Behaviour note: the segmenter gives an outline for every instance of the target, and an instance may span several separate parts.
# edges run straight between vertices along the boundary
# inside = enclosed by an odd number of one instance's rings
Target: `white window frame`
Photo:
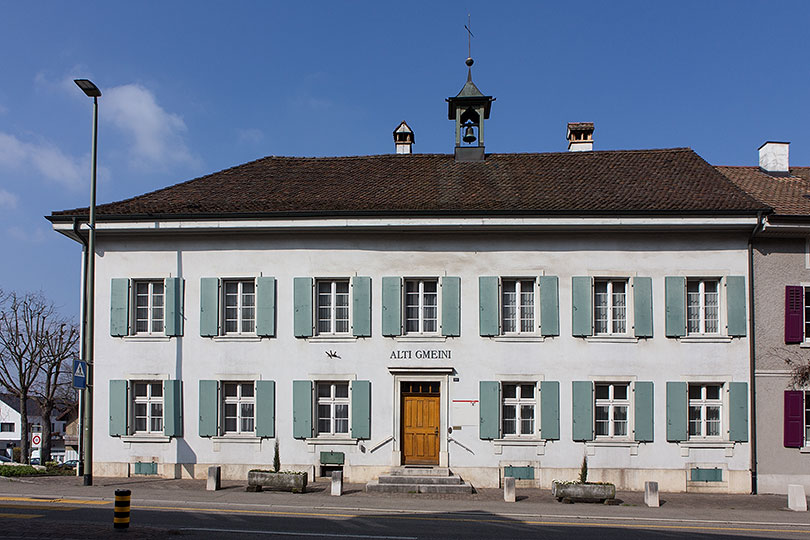
[[[802,302],[803,324],[802,328],[803,332],[803,343],[810,343],[810,332],[808,332],[808,325],[810,325],[810,284],[806,283],[801,284],[803,298]]]
[[[687,411],[687,432],[688,440],[720,440],[724,439],[724,396],[726,388],[723,383],[711,382],[691,382],[687,384],[687,398],[688,402]],[[718,408],[717,435],[706,435],[709,421],[706,413],[707,409],[715,407]],[[691,417],[692,408],[700,408],[700,434],[692,434],[692,427],[693,423]],[[718,395],[717,399],[707,399],[707,387],[710,386],[718,387]],[[692,399],[690,391],[692,387],[699,387],[701,390],[701,397],[696,399]]]
[[[252,279],[223,279],[221,283],[221,305],[222,307],[220,315],[222,323],[221,326],[221,334],[224,336],[256,336],[256,280]],[[237,284],[237,288],[236,297],[237,303],[235,307],[237,311],[236,325],[237,331],[227,331],[227,324],[228,320],[226,317],[227,309],[234,306],[227,306],[228,293],[226,289],[229,284]],[[248,283],[252,285],[253,289],[252,295],[253,299],[252,306],[244,305],[244,285]],[[253,319],[244,318],[243,310],[253,307]],[[243,330],[243,323],[249,320],[252,320],[252,330],[247,331]]]
[[[629,278],[593,278],[593,322],[594,336],[624,336],[628,335],[630,324],[628,313],[628,309],[630,297],[629,291],[630,287]],[[606,297],[607,301],[606,308],[606,331],[597,331],[597,285],[602,283],[606,284]],[[616,283],[622,283],[624,286],[623,298],[624,296],[624,306],[619,306],[614,303],[614,293],[613,289]],[[615,317],[615,310],[623,308],[624,318],[619,318]],[[623,331],[617,331],[613,327],[621,322],[625,325]]]
[[[503,439],[515,439],[536,438],[539,430],[538,415],[539,408],[538,403],[539,390],[537,381],[501,381],[501,431]],[[507,406],[515,406],[515,433],[506,434],[504,408]],[[528,432],[524,433],[522,423],[522,406],[531,406],[533,411],[532,424],[532,429]],[[516,392],[514,398],[506,398],[504,388],[508,385],[516,385]],[[530,399],[522,396],[522,386],[533,386],[533,395]]]
[[[130,382],[130,386],[132,395],[131,401],[132,405],[132,417],[131,424],[132,434],[164,434],[165,413],[163,381],[157,380],[137,380]],[[146,430],[137,430],[137,405],[144,405],[146,408]],[[160,405],[159,428],[153,428],[153,421],[159,418],[153,412],[153,405]],[[136,385],[140,384],[146,385],[146,396],[136,396]],[[153,396],[153,385],[158,385],[160,388],[160,396]]]
[[[603,381],[597,381],[593,383],[594,385],[594,440],[629,440],[633,431],[632,419],[632,384],[628,381],[617,381],[613,382]],[[597,409],[600,407],[608,407],[608,420],[607,418],[608,431],[607,435],[601,435],[597,434]],[[620,408],[625,408],[625,433],[617,435],[615,432],[616,422],[616,410]],[[626,389],[626,399],[615,399],[615,388],[623,385]],[[597,397],[597,386],[608,386],[608,398],[606,399]]]
[[[440,328],[440,308],[441,304],[440,293],[440,284],[438,278],[405,278],[403,285],[403,327],[404,335],[435,335],[439,334]],[[416,283],[418,287],[416,292],[418,301],[416,306],[418,315],[417,319],[408,319],[408,299],[409,295],[407,286],[411,283]],[[425,304],[425,294],[435,294],[436,300],[435,305],[431,306]],[[425,293],[424,288],[425,283],[430,283],[435,284],[436,288],[435,293]],[[425,317],[425,310],[431,307],[435,308],[436,315],[435,319]],[[413,331],[408,330],[408,320],[416,320],[418,329]],[[427,331],[425,329],[425,323],[428,321],[434,321],[436,329]]]
[[[721,311],[722,313],[721,293],[723,281],[721,278],[694,278],[686,277],[686,326],[687,336],[699,336],[703,335],[714,336],[721,335]],[[716,294],[717,296],[715,308],[717,312],[716,322],[717,330],[713,332],[706,331],[707,322],[706,313],[708,305],[706,301],[707,293],[705,289],[708,282],[716,284]],[[698,293],[699,297],[698,308],[698,331],[690,331],[690,310],[689,287],[690,283],[698,283]]]
[[[16,431],[14,422],[0,422],[0,432],[5,433],[12,433]],[[2,429],[7,426],[11,426],[11,429]]]
[[[243,380],[241,381],[232,380],[220,381],[221,392],[220,415],[221,420],[220,427],[221,436],[248,435],[254,435],[256,426],[256,402],[255,398],[256,394],[255,381]],[[236,430],[227,430],[226,405],[236,405]],[[225,389],[227,385],[236,385],[237,392],[236,396],[227,396]],[[249,416],[243,414],[243,405],[252,405],[252,414]],[[248,386],[252,388],[252,396],[243,396],[243,386]],[[249,418],[252,423],[252,429],[243,429],[243,421]]]
[[[537,301],[539,297],[536,277],[502,277],[500,280],[499,308],[501,335],[509,336],[526,335],[536,335],[538,332],[538,310]],[[515,283],[515,289],[514,294],[515,300],[513,307],[515,311],[514,324],[514,330],[507,331],[506,326],[505,308],[507,308],[505,297],[507,283]],[[523,288],[526,282],[531,282],[531,318],[528,330],[523,330],[522,326],[524,307],[522,300]]]
[[[333,336],[343,336],[350,335],[352,330],[351,321],[352,321],[351,304],[352,286],[350,278],[331,278],[327,279],[315,279],[315,325],[316,335]],[[338,295],[343,295],[344,293],[337,293],[337,285],[346,283],[346,303],[345,307],[346,311],[346,331],[337,331],[337,322],[344,319],[337,319],[337,308],[342,306],[338,306],[336,302]],[[329,331],[321,330],[321,320],[320,316],[321,304],[321,298],[320,285],[330,283],[330,293],[329,291],[330,304],[323,307],[329,310],[329,319],[322,319],[329,322]]]
[[[166,299],[166,288],[164,280],[152,279],[139,279],[132,282],[132,324],[131,331],[132,335],[148,336],[151,335],[165,335]],[[147,306],[138,306],[138,299],[141,295],[138,291],[139,285],[147,285],[147,291],[145,295],[147,299]],[[147,309],[147,315],[146,319],[138,319],[138,307]],[[147,330],[138,331],[138,321],[146,321]],[[154,316],[154,309],[162,309],[162,317],[158,318]],[[160,285],[162,291],[159,295],[154,292],[155,285]],[[154,330],[153,327],[158,321],[160,324],[160,330]],[[155,306],[157,297],[160,297],[161,306]]]
[[[351,430],[351,385],[349,380],[334,380],[330,381],[315,381],[315,406],[314,410],[316,434],[317,437],[328,437],[345,438],[350,436]],[[330,410],[330,425],[329,430],[321,430],[320,421],[320,406],[329,406]],[[337,431],[337,427],[338,419],[336,415],[336,410],[338,406],[345,406],[347,411],[346,419],[346,431]],[[336,387],[339,385],[345,385],[347,390],[346,397],[337,397]],[[329,386],[331,395],[320,397],[320,387]]]

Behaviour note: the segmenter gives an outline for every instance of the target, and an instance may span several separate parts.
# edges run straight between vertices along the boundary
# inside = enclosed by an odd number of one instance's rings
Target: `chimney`
[[[593,142],[594,122],[575,122],[567,124],[567,130],[568,150],[573,152],[578,151],[593,151]]]
[[[759,168],[765,172],[774,176],[789,176],[790,172],[789,167],[789,142],[782,142],[768,141],[759,147]]]
[[[394,130],[393,135],[397,154],[412,154],[412,146],[415,142],[414,133],[404,120],[402,121],[398,127]]]

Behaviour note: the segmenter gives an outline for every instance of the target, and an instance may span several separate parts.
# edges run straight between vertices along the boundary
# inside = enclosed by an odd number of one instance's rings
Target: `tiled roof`
[[[749,194],[764,204],[773,208],[776,215],[783,215],[810,216],[810,167],[791,167],[789,176],[771,176],[757,167],[716,166],[716,169]]]
[[[455,162],[453,155],[425,154],[310,158],[288,157],[268,157],[133,198],[96,207],[98,217],[146,217],[256,215],[266,216],[419,214],[424,215],[501,214],[543,215],[548,214],[584,215],[646,213],[754,213],[764,206],[749,196],[689,148],[654,150],[577,152],[530,154],[488,154],[483,162]],[[51,217],[54,221],[87,214],[87,208],[54,212]]]

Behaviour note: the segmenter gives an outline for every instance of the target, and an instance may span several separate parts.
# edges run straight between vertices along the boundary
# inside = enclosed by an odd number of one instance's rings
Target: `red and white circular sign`
[[[34,434],[32,437],[32,443],[37,446],[40,445],[41,441],[41,436],[38,434]]]

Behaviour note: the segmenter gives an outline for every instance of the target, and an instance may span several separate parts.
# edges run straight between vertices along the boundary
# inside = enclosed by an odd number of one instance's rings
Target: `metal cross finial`
[[[474,36],[470,29],[471,24],[470,23],[470,15],[468,12],[468,21],[467,25],[464,26],[468,33],[468,58],[471,58],[471,37],[475,37]]]

